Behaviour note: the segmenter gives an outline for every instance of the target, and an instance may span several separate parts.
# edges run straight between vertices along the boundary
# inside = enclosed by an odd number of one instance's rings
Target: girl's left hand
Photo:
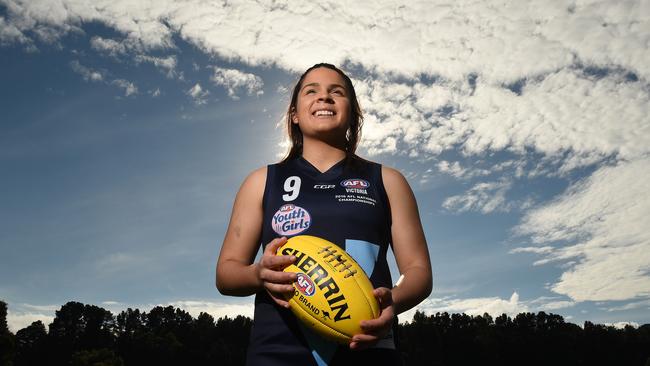
[[[381,288],[374,289],[373,293],[378,301],[380,309],[380,313],[378,318],[370,320],[361,321],[360,325],[362,329],[363,333],[354,335],[350,344],[349,345],[350,349],[356,350],[363,349],[373,346],[381,339],[385,337],[390,331],[392,327],[393,321],[395,315],[393,307],[392,294],[391,290],[382,286]]]

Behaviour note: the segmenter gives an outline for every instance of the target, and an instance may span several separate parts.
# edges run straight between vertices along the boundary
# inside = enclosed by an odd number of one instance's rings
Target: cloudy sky
[[[340,1],[148,1],[0,0],[0,299],[9,304],[9,325],[15,331],[40,318],[48,324],[57,308],[71,300],[99,305],[116,312],[131,306],[146,310],[158,304],[182,307],[193,313],[252,315],[252,298],[223,297],[214,288],[214,269],[235,194],[243,178],[255,168],[277,161],[286,149],[281,124],[289,90],[303,69],[322,61],[338,64],[352,76],[366,117],[360,155],[401,170],[415,190],[432,260],[435,291],[418,308],[430,314],[438,311],[493,314],[546,311],[560,314],[573,323],[650,323],[650,183],[650,1],[403,1],[384,0],[363,5]]]

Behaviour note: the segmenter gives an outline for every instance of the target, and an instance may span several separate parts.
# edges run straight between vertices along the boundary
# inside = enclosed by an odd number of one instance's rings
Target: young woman
[[[247,357],[248,365],[320,365],[349,364],[359,361],[374,365],[400,365],[400,358],[395,346],[396,315],[415,306],[431,293],[432,283],[429,255],[414,196],[405,178],[396,170],[362,159],[355,154],[362,123],[362,115],[351,80],[340,70],[331,64],[317,64],[305,71],[295,86],[287,113],[287,127],[292,146],[287,156],[282,162],[258,169],[246,178],[236,196],[230,221],[217,264],[217,287],[222,294],[240,296],[256,294],[254,321]],[[276,256],[276,252],[292,235],[306,234],[324,238],[340,246],[353,256],[369,276],[381,308],[378,319],[361,322],[363,333],[355,335],[348,347],[341,347],[326,341],[301,325],[289,310],[284,294],[292,294],[296,274],[281,272],[297,258],[290,256]],[[400,273],[404,276],[399,286],[393,287],[386,257],[389,244],[393,250]],[[301,218],[293,226],[280,225],[278,218],[287,212]],[[254,262],[260,243],[264,248],[261,260]]]

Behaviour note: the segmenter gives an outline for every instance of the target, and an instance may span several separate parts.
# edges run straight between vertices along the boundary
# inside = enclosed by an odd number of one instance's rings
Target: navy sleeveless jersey
[[[263,198],[263,223],[261,240],[263,247],[274,239],[283,236],[289,237],[302,234],[320,237],[330,241],[347,251],[359,264],[369,277],[374,287],[393,287],[386,257],[391,238],[390,208],[382,180],[380,164],[367,161],[355,156],[341,161],[325,172],[321,172],[302,157],[268,166],[265,190]],[[316,335],[300,323],[289,310],[277,306],[264,290],[256,294],[255,303],[254,322],[249,345],[247,359],[247,365],[324,365],[335,363],[337,359],[350,359],[343,355],[351,352],[345,347],[340,347]],[[382,340],[372,352],[380,352],[382,361],[387,361],[397,354],[391,334],[387,339]],[[390,357],[385,356],[386,351],[390,353]],[[352,352],[358,357],[360,352]]]

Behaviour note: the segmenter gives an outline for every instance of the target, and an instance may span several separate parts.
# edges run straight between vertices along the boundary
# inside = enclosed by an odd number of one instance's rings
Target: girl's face
[[[310,71],[304,78],[298,94],[296,109],[292,116],[292,122],[299,125],[304,136],[314,137],[323,136],[333,136],[345,138],[345,134],[348,128],[351,109],[348,93],[343,78],[335,71],[324,67],[320,67]]]

